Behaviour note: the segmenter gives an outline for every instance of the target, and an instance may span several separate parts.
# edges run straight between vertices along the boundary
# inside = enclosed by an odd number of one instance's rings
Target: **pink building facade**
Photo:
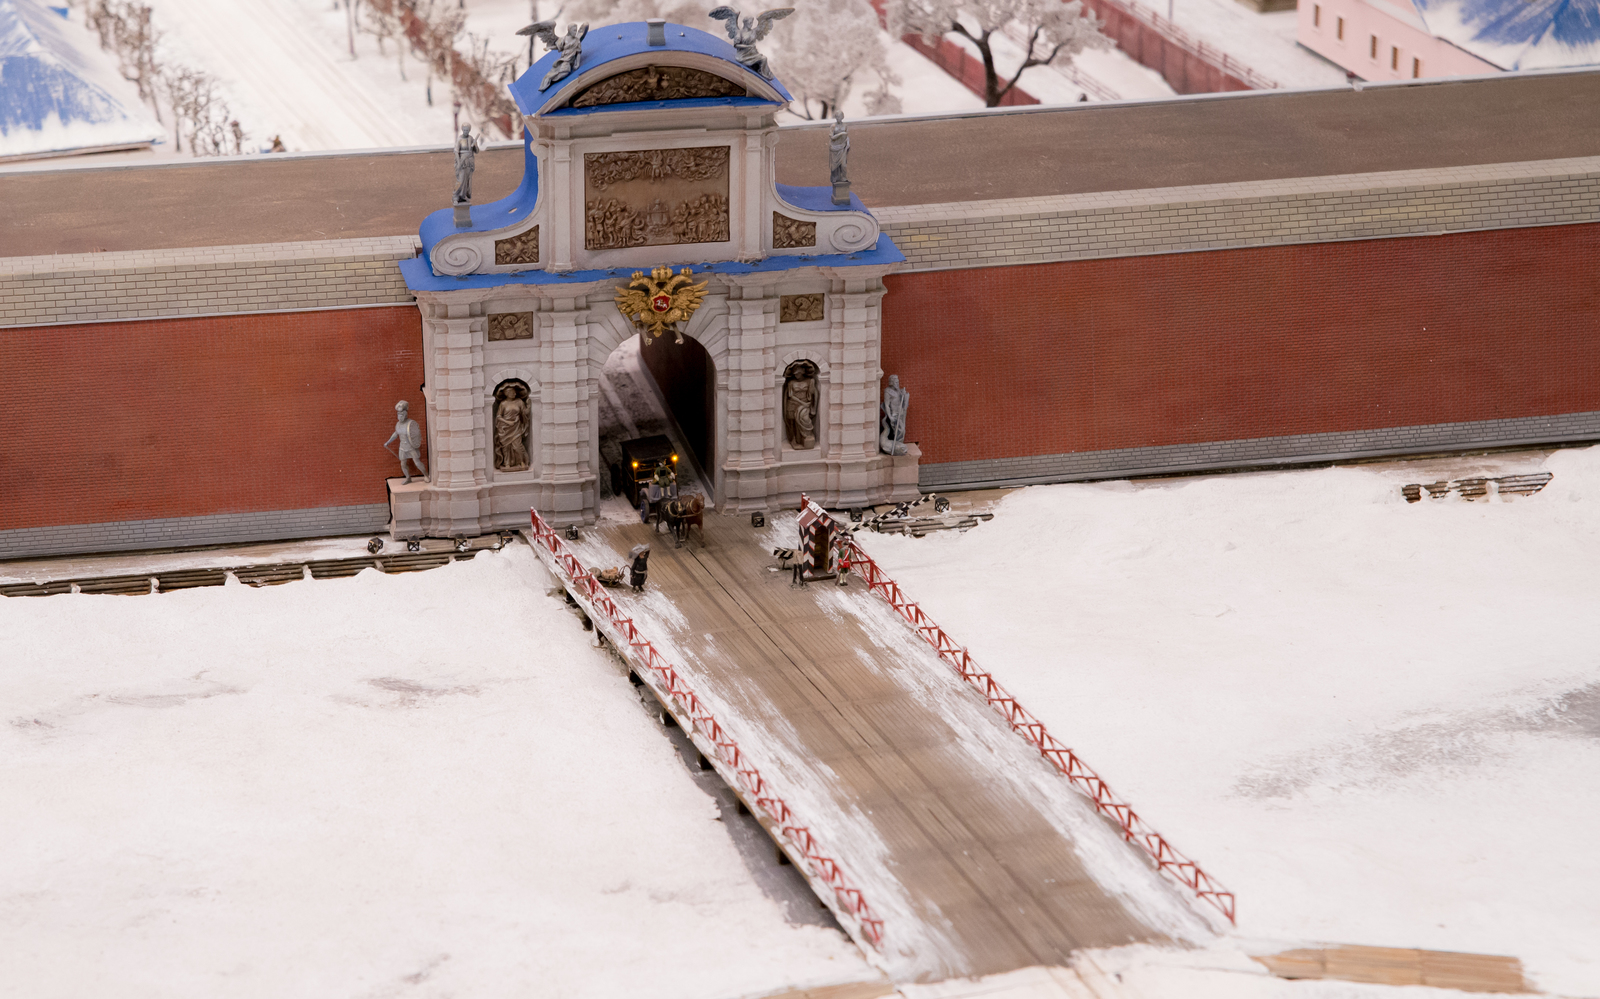
[[[1297,39],[1303,45],[1364,80],[1384,81],[1498,73],[1502,69],[1432,34],[1408,0],[1300,0]]]

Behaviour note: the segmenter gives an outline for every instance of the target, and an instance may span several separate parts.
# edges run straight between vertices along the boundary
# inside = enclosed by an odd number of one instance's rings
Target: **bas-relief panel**
[[[744,87],[719,76],[692,68],[647,66],[610,77],[586,89],[571,102],[572,107],[586,107],[647,101],[748,96]]]
[[[730,238],[729,215],[729,146],[700,147],[585,154],[585,248],[594,250],[687,243],[727,242]]]

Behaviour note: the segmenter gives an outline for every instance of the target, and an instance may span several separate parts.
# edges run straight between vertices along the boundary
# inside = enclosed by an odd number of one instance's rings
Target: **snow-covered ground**
[[[1172,0],[1172,20],[1177,27],[1288,89],[1346,87],[1344,70],[1296,43],[1297,14],[1294,10],[1260,13],[1234,0]],[[1129,4],[1166,17],[1168,8],[1158,0],[1123,0]]]
[[[1241,941],[1351,943],[1516,955],[1540,987],[1567,996],[1600,996],[1600,914],[1594,846],[1600,793],[1600,449],[1181,479],[1033,487],[1004,497],[993,521],[967,532],[914,539],[866,534],[866,547],[946,629],[1159,830],[1237,894]],[[1497,502],[1403,501],[1403,483],[1542,470],[1555,474],[1542,493]]]
[[[737,996],[876,976],[838,931],[786,922],[783,909],[757,886],[722,823],[608,654],[592,649],[531,552],[521,545],[426,572],[292,583],[256,590],[237,584],[140,597],[81,595],[0,599],[0,942],[0,995],[31,997],[393,996]]]
[[[187,65],[217,77],[220,94],[247,132],[247,150],[264,150],[276,135],[291,152],[445,145],[451,140],[452,102],[447,84],[434,79],[429,105],[427,73],[414,56],[387,41],[381,53],[375,36],[356,30],[353,57],[345,9],[327,0],[149,0],[161,38],[157,51],[163,65]],[[1288,85],[1343,85],[1343,74],[1293,44],[1294,15],[1258,15],[1229,0],[1181,0],[1176,11],[1179,23]],[[1173,93],[1159,75],[1115,49],[1082,54],[1071,68],[1039,67],[1028,69],[1019,85],[1047,104],[1075,103],[1087,90],[1089,98],[1154,99]],[[891,88],[906,115],[979,110],[983,101],[906,44],[880,31],[891,69],[900,79]],[[525,40],[514,34],[531,16],[528,0],[468,0],[466,33],[488,41],[490,50],[526,56]],[[844,104],[848,116],[865,116],[864,95],[879,86],[874,73],[864,72]],[[996,38],[1000,68],[1014,67],[1020,58],[1011,39]],[[168,141],[153,154],[116,154],[116,162],[180,156]],[[83,25],[81,4],[72,9],[70,31],[81,32],[90,48],[98,43]],[[803,119],[787,112],[780,116],[786,123]]]

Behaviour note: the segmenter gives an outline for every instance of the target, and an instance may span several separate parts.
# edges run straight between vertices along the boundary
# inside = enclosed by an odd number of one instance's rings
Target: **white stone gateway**
[[[904,259],[857,197],[834,206],[832,186],[792,187],[775,183],[776,112],[791,99],[784,87],[742,65],[730,43],[690,26],[638,22],[591,29],[583,40],[579,70],[538,90],[557,53],[549,53],[510,87],[527,124],[525,178],[510,198],[471,208],[469,227],[457,228],[449,208],[430,215],[421,226],[424,255],[400,265],[422,313],[429,481],[390,480],[391,529],[395,537],[467,535],[525,524],[531,505],[554,524],[593,523],[607,465],[600,459],[598,378],[609,355],[639,330],[615,304],[618,289],[662,266],[707,284],[703,302],[688,321],[642,348],[665,398],[702,412],[707,453],[699,455],[717,510],[731,513],[796,507],[802,491],[829,507],[854,507],[916,497],[918,450],[896,457],[879,453],[880,311],[884,276]],[[814,380],[813,447],[798,450],[785,432],[785,373],[797,370]],[[506,437],[527,433],[525,450]],[[828,180],[827,163],[818,161],[818,180]]]

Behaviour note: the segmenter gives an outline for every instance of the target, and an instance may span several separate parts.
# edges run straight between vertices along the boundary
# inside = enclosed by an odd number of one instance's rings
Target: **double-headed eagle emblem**
[[[708,282],[693,283],[690,277],[692,270],[686,267],[675,275],[670,267],[658,266],[646,277],[643,271],[634,271],[629,287],[618,286],[615,300],[619,311],[639,329],[643,343],[647,345],[655,338],[663,337],[670,327],[676,335],[676,343],[683,344],[684,338],[676,324],[687,321],[702,304]]]

